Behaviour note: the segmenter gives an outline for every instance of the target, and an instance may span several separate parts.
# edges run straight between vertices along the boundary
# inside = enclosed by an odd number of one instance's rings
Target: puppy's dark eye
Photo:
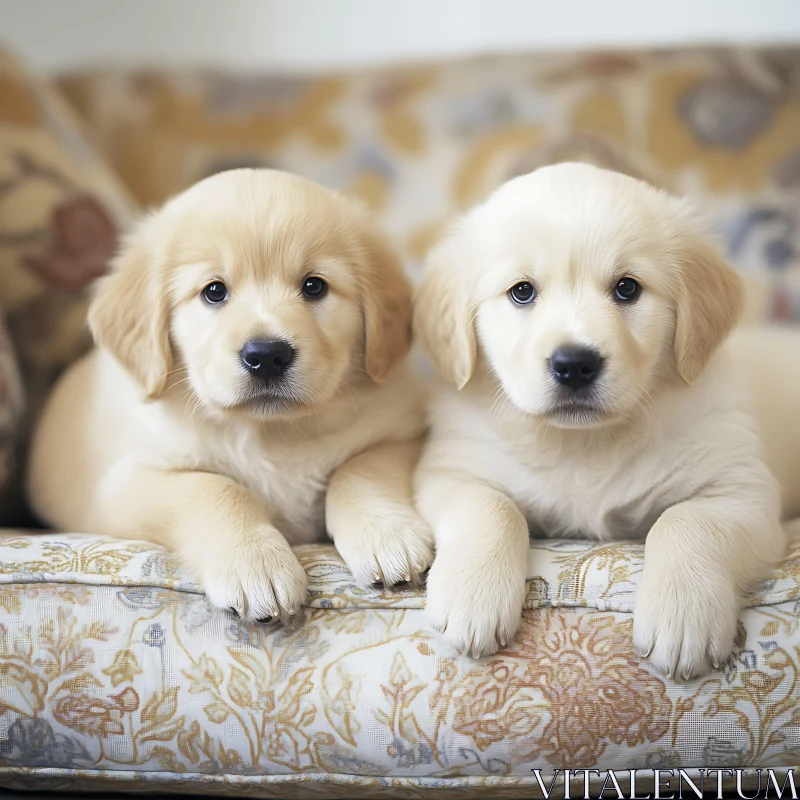
[[[312,300],[319,300],[327,294],[328,288],[328,284],[321,278],[316,276],[312,276],[305,279],[301,289],[303,297]]]
[[[615,288],[615,297],[621,301],[628,302],[637,298],[641,290],[640,284],[632,278],[625,277],[618,282]]]
[[[206,286],[202,292],[203,299],[208,303],[214,305],[225,302],[228,298],[228,292],[226,287],[221,281],[214,281]]]
[[[532,303],[536,296],[536,292],[532,284],[528,282],[520,282],[512,287],[507,293],[514,303],[521,305],[526,305]]]

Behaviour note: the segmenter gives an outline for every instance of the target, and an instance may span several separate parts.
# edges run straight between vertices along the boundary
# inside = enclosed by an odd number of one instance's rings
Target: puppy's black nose
[[[281,340],[251,340],[245,344],[241,352],[242,362],[247,370],[256,377],[266,381],[273,380],[281,376],[293,360],[294,350],[289,343]]]
[[[564,345],[553,352],[549,360],[550,368],[554,378],[561,384],[575,390],[588,386],[599,376],[603,368],[603,360],[599,353],[594,349],[572,345]]]

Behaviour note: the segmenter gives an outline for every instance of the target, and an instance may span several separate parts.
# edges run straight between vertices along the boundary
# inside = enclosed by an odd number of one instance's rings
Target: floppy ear
[[[366,253],[367,269],[362,283],[365,325],[364,359],[366,372],[376,382],[382,382],[394,366],[406,356],[411,346],[411,329],[412,297],[411,286],[398,256],[393,248],[380,232],[365,224],[362,240]]]
[[[426,261],[425,274],[416,294],[414,312],[414,334],[441,374],[459,389],[463,388],[472,376],[475,367],[477,351],[474,315],[474,306],[471,299],[469,279],[459,268],[464,266],[464,262],[459,231],[453,230],[432,250]]]
[[[145,224],[127,240],[112,264],[112,273],[98,281],[95,295],[89,307],[88,323],[97,344],[107,349],[142,385],[149,400],[163,394],[172,365],[172,355],[169,337],[169,324],[165,281],[155,266],[153,257],[145,237]]]
[[[676,368],[680,376],[689,384],[695,381],[717,348],[729,334],[738,321],[743,311],[744,295],[742,279],[709,242],[699,241],[682,255],[674,348]]]

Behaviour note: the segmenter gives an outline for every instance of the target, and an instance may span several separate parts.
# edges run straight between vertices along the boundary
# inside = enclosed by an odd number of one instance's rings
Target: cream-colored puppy
[[[742,595],[784,552],[779,489],[769,470],[746,384],[753,377],[766,427],[768,461],[783,485],[783,515],[800,514],[800,430],[794,409],[800,408],[800,334],[762,334],[719,349],[737,320],[742,304],[740,280],[700,232],[687,203],[629,177],[579,164],[562,164],[511,181],[466,215],[432,253],[415,310],[415,332],[443,375],[456,387],[439,391],[432,407],[432,436],[415,477],[418,508],[434,530],[437,553],[428,581],[428,610],[433,623],[455,647],[478,656],[493,653],[515,635],[524,598],[529,534],[607,539],[646,537],[645,562],[634,614],[634,642],[659,671],[688,679],[722,663],[731,652]]]
[[[326,527],[360,583],[408,581],[427,568],[433,555],[429,530],[413,510],[411,475],[421,432],[421,389],[405,357],[410,344],[411,292],[397,257],[362,212],[339,195],[298,177],[269,170],[235,170],[211,177],[178,196],[142,223],[123,247],[111,275],[100,283],[88,319],[99,347],[69,372],[54,393],[35,437],[28,480],[31,503],[45,521],[61,529],[148,539],[176,550],[198,578],[213,604],[256,620],[294,615],[304,600],[307,577],[289,546],[322,538]]]

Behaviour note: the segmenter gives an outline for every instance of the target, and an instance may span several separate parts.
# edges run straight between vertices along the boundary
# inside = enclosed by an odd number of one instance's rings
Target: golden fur
[[[123,246],[111,275],[100,282],[88,318],[99,347],[65,376],[53,396],[36,434],[29,470],[30,498],[43,519],[58,528],[145,539],[176,549],[197,576],[214,604],[257,619],[295,614],[304,599],[306,578],[289,545],[319,539],[327,528],[359,581],[397,583],[423,572],[431,560],[431,538],[411,502],[411,475],[421,432],[421,388],[405,359],[410,345],[411,291],[397,256],[363,211],[337,194],[295,176],[267,170],[235,170],[206,179],[146,218]],[[247,340],[284,338],[295,347],[295,358],[278,395],[265,394],[243,367],[239,353]],[[301,295],[301,284],[312,273],[331,287],[323,300],[311,301]],[[201,291],[214,280],[227,285],[230,299],[216,308],[203,301]]]
[[[492,654],[515,634],[524,597],[528,535],[610,538],[646,537],[645,562],[635,609],[635,643],[660,671],[687,679],[720,664],[731,652],[742,595],[783,553],[784,537],[779,518],[800,514],[800,429],[791,408],[800,408],[800,384],[787,353],[800,351],[800,334],[743,332],[723,346],[742,310],[742,281],[707,240],[687,203],[629,177],[580,164],[561,164],[512,180],[461,219],[431,254],[415,306],[415,333],[452,387],[441,386],[431,402],[432,433],[416,474],[417,507],[434,530],[437,553],[428,581],[428,609],[433,623],[457,649],[477,655]],[[590,402],[582,407],[555,379],[547,360],[563,345],[592,347],[605,359]],[[628,276],[643,287],[634,303],[615,300],[615,286]],[[537,295],[530,305],[513,304],[508,291],[522,280],[534,285]]]

